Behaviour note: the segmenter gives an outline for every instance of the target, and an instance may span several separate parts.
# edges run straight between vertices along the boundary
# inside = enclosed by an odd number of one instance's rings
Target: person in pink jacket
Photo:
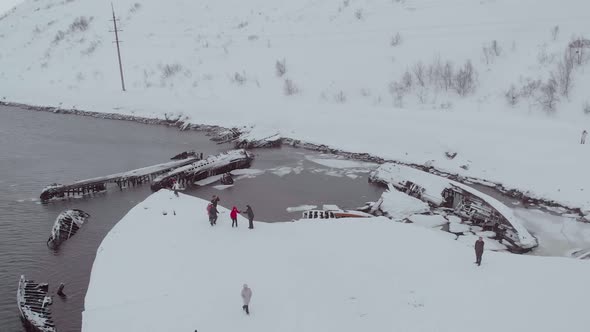
[[[249,305],[252,295],[252,291],[248,286],[247,284],[244,284],[241,292],[241,296],[243,300],[243,304],[242,308],[249,316]]]
[[[240,211],[234,206],[231,211],[230,213],[230,217],[232,221],[232,228],[235,227],[237,228],[238,227],[237,218],[239,212],[240,214]]]

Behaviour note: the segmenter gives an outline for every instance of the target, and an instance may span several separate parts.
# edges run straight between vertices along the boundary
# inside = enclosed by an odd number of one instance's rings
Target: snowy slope
[[[590,3],[585,0],[491,0],[477,1],[455,0],[312,0],[298,1],[276,0],[193,0],[118,0],[115,4],[120,21],[124,69],[128,91],[120,92],[118,66],[109,20],[111,16],[109,1],[83,0],[27,0],[0,22],[0,98],[8,101],[155,117],[178,117],[192,122],[227,126],[255,124],[259,133],[273,133],[357,152],[365,152],[391,159],[419,164],[428,163],[442,170],[487,179],[568,205],[590,209],[590,177],[586,175],[590,161],[590,145],[578,145],[582,128],[590,129],[590,116],[582,111],[590,81],[586,64],[578,65],[573,74],[574,83],[568,96],[561,96],[555,111],[545,112],[540,104],[538,87],[529,99],[520,95],[515,106],[508,105],[504,94],[513,84],[521,91],[529,82],[548,82],[572,36],[590,36]],[[415,82],[400,98],[391,88],[394,82],[400,83],[405,71],[413,72],[420,60],[426,68],[436,60],[452,62],[455,71],[470,59],[476,73],[477,89],[461,97],[456,91],[427,84],[422,88]],[[284,61],[286,72],[279,77],[276,64]],[[447,150],[459,153],[452,161],[444,157]],[[498,46],[493,56],[488,55],[494,40]],[[398,32],[400,41],[391,46]],[[555,39],[551,30],[559,26]],[[284,93],[287,86],[292,94]]]
[[[245,331],[407,331],[556,331],[564,328],[573,332],[587,331],[586,302],[590,295],[587,278],[590,273],[590,265],[578,260],[534,257],[485,252],[482,267],[475,266],[472,245],[454,241],[441,232],[375,218],[370,220],[306,221],[273,224],[255,223],[255,230],[248,230],[244,219],[240,217],[238,230],[230,228],[228,210],[223,209],[217,226],[213,228],[208,224],[205,214],[206,201],[181,194],[177,199],[171,191],[163,190],[154,194],[131,210],[103,240],[94,263],[83,315],[83,331]],[[245,316],[241,309],[240,287],[247,282],[252,289],[251,316]]]

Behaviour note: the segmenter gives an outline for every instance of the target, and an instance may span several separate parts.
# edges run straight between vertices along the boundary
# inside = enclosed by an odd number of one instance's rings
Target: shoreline
[[[578,222],[590,222],[583,212],[581,207],[571,207],[551,199],[536,198],[527,195],[522,191],[516,188],[507,188],[504,184],[490,181],[483,179],[446,172],[430,166],[408,163],[386,159],[366,153],[354,153],[320,144],[316,144],[297,139],[280,136],[276,142],[271,142],[270,147],[278,147],[285,145],[312,151],[328,153],[353,160],[381,164],[388,162],[404,165],[447,178],[465,184],[479,184],[495,190],[504,195],[520,201],[525,205],[536,206],[554,213],[553,208],[564,209],[558,214],[576,214]],[[200,131],[220,137],[229,133],[238,134],[224,142],[228,143],[234,141],[244,133],[237,128],[228,128],[216,125],[209,125],[197,124],[180,120],[153,118],[115,113],[107,113],[74,109],[66,109],[58,107],[32,105],[14,102],[0,101],[0,106],[12,107],[30,111],[38,111],[62,114],[85,116],[102,119],[130,121],[150,125],[162,125],[179,128],[181,131],[188,130]],[[256,141],[241,140],[247,143],[256,143]]]

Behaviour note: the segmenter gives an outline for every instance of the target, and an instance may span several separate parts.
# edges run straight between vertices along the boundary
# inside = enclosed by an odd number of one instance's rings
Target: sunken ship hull
[[[44,283],[37,283],[31,280],[27,280],[24,276],[21,276],[17,292],[17,302],[21,320],[28,331],[41,332],[56,332],[55,326],[49,307],[52,302],[51,298],[48,294],[48,284]]]

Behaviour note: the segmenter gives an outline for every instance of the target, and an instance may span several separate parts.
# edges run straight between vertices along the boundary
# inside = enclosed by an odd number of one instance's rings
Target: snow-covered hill
[[[115,9],[120,20],[124,71],[128,92],[121,93],[116,51],[113,41],[110,1],[87,0],[27,0],[0,21],[0,98],[7,101],[157,117],[178,116],[194,123],[234,126],[254,124],[263,131],[328,145],[350,151],[371,153],[386,158],[421,164],[427,163],[446,171],[487,179],[575,207],[590,209],[589,181],[590,145],[579,145],[582,129],[590,130],[590,107],[587,92],[590,82],[587,64],[590,50],[584,47],[572,48],[569,58],[564,55],[573,39],[590,38],[590,2],[583,0],[480,0],[315,0],[297,1],[275,0],[169,0],[116,0]],[[447,151],[459,153],[452,161],[444,156]]]
[[[577,332],[588,331],[586,302],[590,295],[587,278],[590,273],[590,265],[580,260],[525,256],[486,251],[482,266],[474,265],[473,245],[457,241],[447,233],[390,221],[385,218],[298,221],[291,223],[256,223],[254,231],[247,229],[247,221],[240,216],[238,229],[231,228],[228,210],[223,208],[216,226],[210,227],[205,213],[207,202],[187,195],[176,196],[170,191],[162,189],[135,207],[111,230],[100,246],[94,263],[83,315],[83,332],[124,331],[298,331],[355,331],[454,331],[566,331]],[[241,311],[240,289],[245,282],[253,289],[250,317]]]

